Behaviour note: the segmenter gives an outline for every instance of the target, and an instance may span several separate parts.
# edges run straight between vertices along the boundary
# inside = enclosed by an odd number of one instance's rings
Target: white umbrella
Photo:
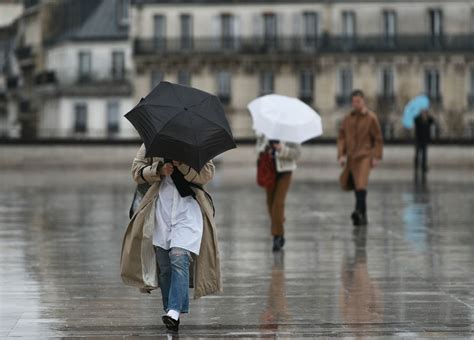
[[[320,136],[323,132],[321,118],[312,108],[300,100],[296,98],[273,94],[270,94],[256,99],[249,103],[248,107],[253,119],[253,128],[259,133],[263,134],[269,139],[274,139],[296,143],[301,143],[312,138]]]

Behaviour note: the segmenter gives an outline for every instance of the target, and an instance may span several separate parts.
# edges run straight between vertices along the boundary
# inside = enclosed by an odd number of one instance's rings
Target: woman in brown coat
[[[343,190],[354,191],[356,198],[356,206],[354,211],[351,216],[354,225],[367,225],[366,200],[368,181],[371,168],[376,167],[382,158],[383,150],[383,139],[379,123],[376,115],[367,109],[364,98],[364,93],[360,90],[356,90],[351,94],[352,110],[344,119],[341,124],[337,143],[338,149],[338,159],[339,163],[344,169],[340,177],[340,183]]]

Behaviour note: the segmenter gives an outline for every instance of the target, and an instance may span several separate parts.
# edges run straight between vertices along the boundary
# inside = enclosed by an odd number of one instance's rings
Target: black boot
[[[180,331],[179,330],[179,320],[180,319],[176,320],[171,317],[167,315],[162,316],[162,320],[168,330],[176,332]]]
[[[282,235],[280,236],[274,236],[273,241],[273,251],[275,252],[280,251],[283,247],[285,243],[285,240],[283,236]]]
[[[362,221],[363,216],[362,215],[358,210],[356,210],[351,214],[351,218],[354,226],[360,226]]]
[[[351,218],[354,226],[366,226],[368,223],[368,221],[366,213],[363,213],[357,210],[356,210],[351,214]]]

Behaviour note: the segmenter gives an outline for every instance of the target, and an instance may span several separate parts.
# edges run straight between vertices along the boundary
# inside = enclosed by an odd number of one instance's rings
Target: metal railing
[[[474,34],[460,34],[458,35],[443,35],[439,36],[427,35],[401,35],[389,37],[383,35],[346,37],[342,36],[324,35],[317,37],[308,37],[300,36],[271,38],[259,37],[207,38],[198,37],[185,39],[179,38],[158,38],[138,39],[134,40],[134,53],[138,55],[177,53],[181,54],[192,53],[233,53],[256,54],[279,53],[317,53],[364,52],[370,53],[383,52],[439,52],[444,51],[459,52],[474,51]]]
[[[80,74],[73,78],[66,81],[59,81],[57,76],[56,71],[44,71],[40,72],[35,75],[35,81],[36,85],[55,84],[62,86],[71,86],[78,85],[82,86],[99,84],[97,85],[108,84],[112,85],[115,84],[121,85],[130,83],[130,72],[126,71],[115,72],[112,70],[110,74],[104,75],[98,75],[94,73]]]

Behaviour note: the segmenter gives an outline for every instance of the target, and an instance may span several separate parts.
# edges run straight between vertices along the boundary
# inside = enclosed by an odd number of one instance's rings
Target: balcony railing
[[[423,35],[402,35],[391,37],[381,35],[373,36],[362,36],[348,37],[325,35],[318,37],[282,37],[267,39],[263,37],[206,38],[183,39],[179,38],[161,38],[135,39],[134,44],[134,51],[136,55],[158,54],[215,53],[230,53],[256,54],[279,53],[328,53],[351,52],[369,53],[382,52],[440,52],[444,51],[457,52],[474,51],[474,34],[465,34],[463,35],[445,35],[441,36]]]
[[[98,75],[93,73],[87,74],[80,74],[73,78],[69,79],[59,79],[55,71],[44,71],[36,75],[35,81],[38,86],[36,90],[40,93],[46,95],[90,95],[94,96],[107,95],[130,95],[132,90],[129,72],[114,73],[112,72],[107,75]]]

